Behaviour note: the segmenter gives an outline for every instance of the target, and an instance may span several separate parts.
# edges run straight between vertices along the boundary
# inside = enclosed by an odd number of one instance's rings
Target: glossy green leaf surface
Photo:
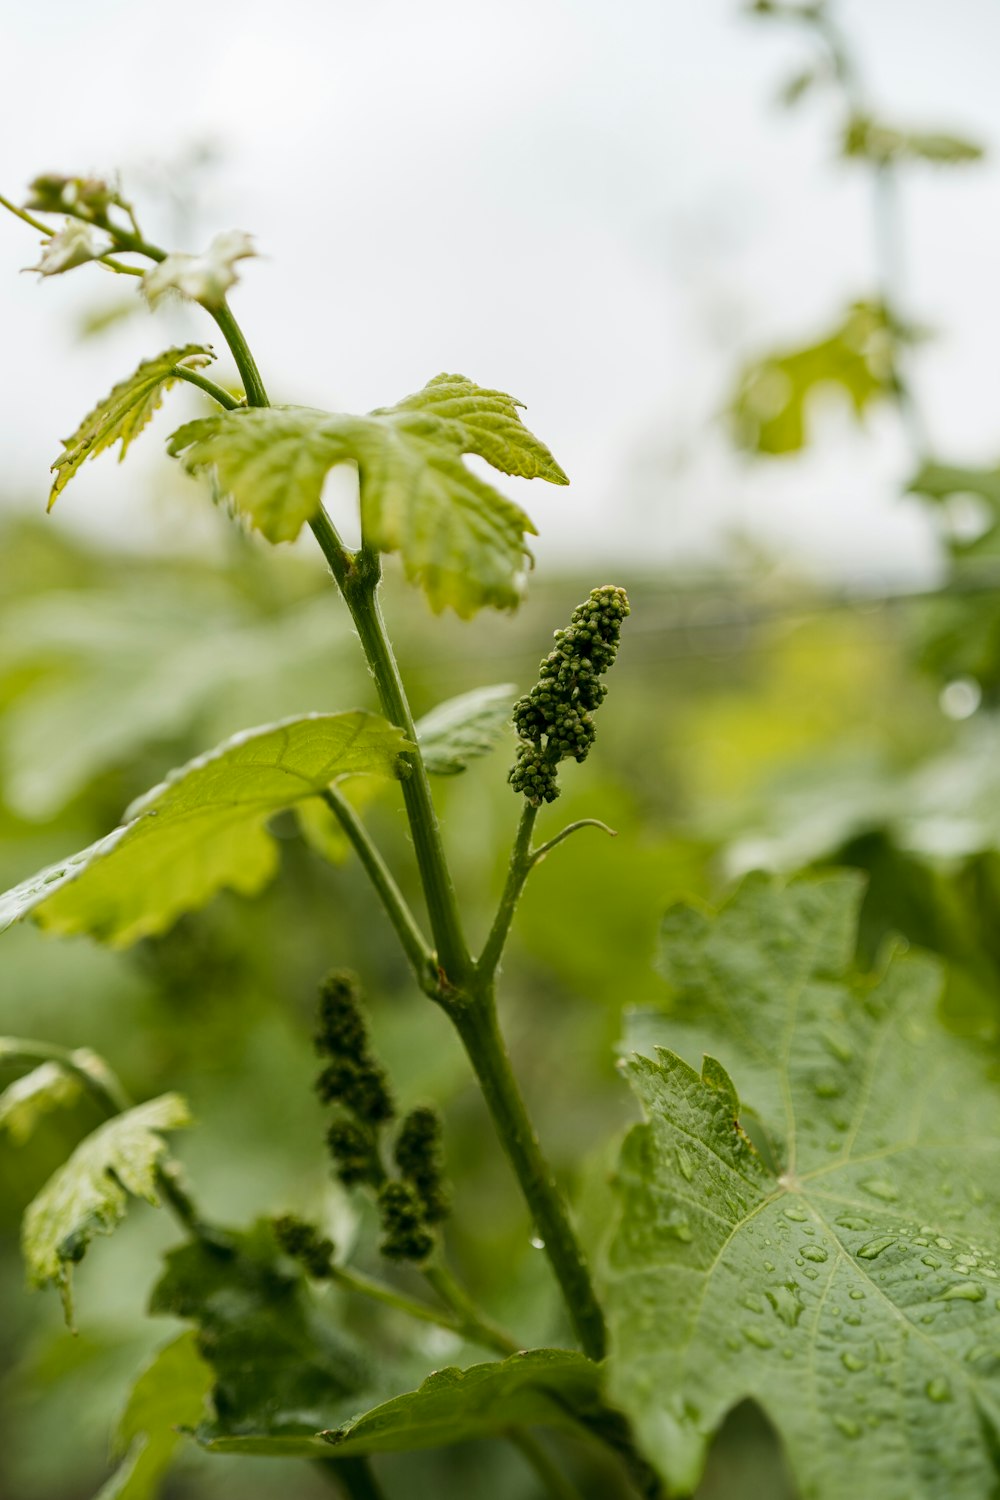
[[[599,1368],[579,1354],[559,1349],[534,1349],[521,1352],[503,1361],[435,1371],[417,1390],[395,1398],[334,1430],[322,1434],[342,1454],[362,1454],[443,1446],[494,1435],[516,1425],[549,1425],[573,1429],[573,1411],[584,1413],[598,1404]]]
[[[127,809],[123,826],[66,862],[52,866],[0,897],[0,930],[30,911],[41,925],[62,933],[84,932],[119,947],[168,928],[182,912],[198,908],[225,886],[248,896],[262,889],[275,871],[278,853],[265,825],[273,814],[321,791],[339,776],[362,772],[392,776],[406,741],[402,733],[378,716],[360,710],[343,713],[308,715],[242,733],[180,768]]]
[[[167,1148],[162,1133],[190,1124],[186,1102],[177,1094],[166,1094],[110,1119],[83,1140],[65,1164],[56,1171],[25,1211],[22,1229],[22,1247],[30,1281],[36,1287],[56,1283],[62,1294],[68,1322],[72,1316],[71,1266],[80,1261],[95,1234],[110,1234],[124,1217],[130,1193],[157,1205],[156,1174]]]
[[[120,1466],[100,1490],[96,1500],[156,1500],[178,1443],[183,1440],[179,1428],[197,1425],[210,1385],[210,1371],[198,1355],[194,1333],[186,1332],[160,1349],[135,1380],[115,1435],[115,1450],[123,1456]]]
[[[298,407],[240,410],[186,424],[173,435],[169,450],[192,472],[211,471],[215,485],[272,543],[292,539],[319,510],[325,474],[338,463],[353,462],[359,471],[362,528],[367,545],[383,552],[399,552],[408,578],[422,587],[435,611],[450,607],[466,618],[485,605],[512,609],[519,602],[527,553],[524,538],[535,530],[524,511],[467,467],[462,456],[473,453],[505,473],[565,484],[567,479],[547,449],[520,423],[515,398],[477,386],[461,376],[443,375],[397,405],[357,417]]]
[[[500,684],[474,690],[440,704],[423,717],[416,725],[417,738],[427,771],[436,775],[453,775],[464,771],[470,762],[490,752],[499,741],[510,724],[511,710],[517,689],[513,684]]]
[[[973,1500],[992,1492],[1000,1405],[1000,1258],[997,1253],[1000,1150],[994,1081],[981,1049],[943,1032],[936,1016],[939,973],[928,959],[896,954],[878,975],[857,975],[850,967],[861,881],[842,874],[781,886],[751,877],[716,918],[679,907],[664,922],[662,962],[674,1003],[669,1016],[638,1015],[628,1031],[633,1055],[624,1068],[647,1118],[625,1141],[617,1179],[622,1213],[610,1252],[607,1280],[612,1343],[609,1391],[634,1422],[643,1449],[678,1494],[691,1494],[701,1474],[708,1442],[729,1409],[747,1396],[759,1401],[781,1437],[803,1494],[822,1500],[877,1495],[883,1500]],[[676,1050],[695,1060],[710,1045],[699,1074]],[[742,1110],[727,1068],[746,1096]]]
[[[88,458],[96,456],[117,442],[121,444],[119,458],[123,459],[131,443],[147,425],[162,401],[163,394],[180,378],[176,372],[179,365],[196,371],[215,359],[210,345],[189,344],[168,349],[158,356],[142,362],[132,374],[120,383],[87,414],[70,438],[64,441],[62,453],[52,466],[55,475],[49,499],[50,510],[61,492]]]

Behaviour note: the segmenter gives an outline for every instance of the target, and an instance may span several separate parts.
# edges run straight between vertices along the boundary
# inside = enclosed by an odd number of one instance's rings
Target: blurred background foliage
[[[935,456],[906,378],[907,352],[923,334],[895,303],[885,263],[876,284],[813,340],[766,354],[736,373],[725,419],[735,443],[763,462],[801,451],[830,392],[861,420],[876,401],[893,407],[913,440],[906,504],[927,507],[940,524],[942,587],[918,594],[817,586],[786,563],[735,546],[713,571],[590,568],[532,578],[528,601],[516,617],[434,620],[390,566],[385,604],[416,712],[487,681],[529,687],[551,634],[594,583],[625,583],[634,605],[592,756],[563,774],[564,796],[542,819],[546,834],[576,817],[599,816],[618,830],[614,841],[591,829],[551,854],[529,883],[504,969],[503,1013],[518,1073],[555,1166],[574,1192],[586,1239],[598,1256],[609,1217],[608,1171],[631,1106],[613,1065],[622,1006],[663,1001],[651,963],[659,917],[672,900],[713,900],[744,870],[847,863],[868,872],[859,956],[872,965],[893,933],[946,960],[945,1022],[994,1043],[1000,1021],[1000,594],[1000,471]],[[103,1052],[138,1099],[176,1088],[190,1098],[199,1127],[178,1148],[198,1195],[226,1222],[290,1210],[317,1217],[362,1266],[375,1263],[375,1225],[329,1178],[310,1036],[317,982],[331,965],[348,965],[364,976],[376,1039],[404,1106],[427,1100],[442,1105],[457,1211],[447,1230],[450,1254],[492,1314],[534,1342],[567,1336],[524,1212],[446,1021],[414,992],[385,922],[356,866],[324,861],[291,815],[280,820],[281,878],[251,904],[225,895],[160,937],[118,954],[21,926],[3,938],[0,1030]],[[15,507],[0,531],[0,876],[6,885],[108,831],[130,801],[175,766],[236,730],[302,711],[373,704],[359,652],[320,561],[305,548],[270,550],[219,515],[206,522],[202,493],[169,477],[151,499],[161,523],[159,549],[120,551]],[[162,1251],[177,1239],[167,1217],[137,1209],[114,1240],[97,1244],[78,1272],[79,1336],[66,1334],[54,1296],[26,1298],[17,1245],[20,1211],[94,1119],[87,1101],[48,1116],[23,1145],[0,1144],[0,1497],[21,1500],[86,1500],[108,1474],[108,1437],[134,1369],[181,1325],[142,1318]],[[834,133],[844,157],[872,173],[882,214],[891,209],[896,172],[914,163],[970,163],[979,147],[943,132],[906,130],[875,120],[826,6],[757,2],[753,14],[795,22],[816,54],[782,89],[789,106],[826,87],[840,100]],[[462,775],[437,782],[448,845],[474,935],[486,932],[518,810],[505,780],[513,739]],[[529,1500],[538,1484],[513,1448],[476,1443],[446,1454],[379,1460],[390,1491],[411,1497],[472,1493],[484,1500]],[[174,1500],[320,1495],[328,1488],[304,1466],[205,1455],[187,1443],[163,1494]],[[791,1494],[770,1434],[749,1405],[730,1416],[700,1493],[704,1500]],[[439,1365],[483,1357],[444,1331],[398,1328],[330,1291],[333,1308],[408,1385]],[[400,805],[388,791],[365,812],[408,894],[417,899]],[[614,1497],[619,1481],[586,1450],[568,1449],[584,1494]],[[118,302],[98,302],[84,333],[94,336],[122,313]]]

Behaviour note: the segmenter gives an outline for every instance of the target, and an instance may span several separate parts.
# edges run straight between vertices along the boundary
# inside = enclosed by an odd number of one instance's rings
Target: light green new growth
[[[179,1095],[167,1094],[113,1117],[90,1134],[54,1174],[26,1210],[22,1228],[22,1248],[31,1283],[39,1288],[54,1282],[60,1289],[68,1322],[72,1322],[71,1267],[82,1259],[94,1234],[110,1234],[125,1216],[128,1193],[158,1205],[157,1178],[167,1148],[160,1132],[183,1127],[191,1122],[187,1106]]]
[[[72,436],[64,441],[64,451],[51,467],[55,475],[49,500],[50,510],[61,492],[87,459],[96,456],[120,440],[119,461],[123,460],[131,443],[147,425],[160,405],[164,393],[179,380],[209,364],[215,357],[210,345],[190,344],[170,349],[140,364],[133,374],[115,386],[82,421]]]
[[[422,587],[436,612],[449,606],[466,618],[485,605],[513,609],[520,601],[527,552],[524,538],[536,530],[524,511],[467,468],[462,455],[474,453],[505,473],[568,483],[548,449],[519,421],[516,401],[503,393],[482,388],[460,376],[439,376],[397,405],[357,417],[298,407],[261,407],[188,422],[173,435],[168,449],[192,472],[211,471],[217,488],[272,542],[291,540],[319,513],[325,476],[337,463],[354,462],[359,472],[362,532],[367,546],[381,552],[400,552],[407,577]]]
[[[30,1072],[13,1081],[0,1094],[0,1131],[6,1131],[14,1143],[22,1144],[28,1139],[43,1116],[57,1108],[74,1104],[80,1096],[82,1085],[80,1080],[53,1062],[44,1062]]]
[[[67,862],[42,872],[0,899],[0,930],[30,911],[41,925],[62,933],[85,932],[120,947],[168,928],[181,913],[198,908],[225,886],[247,895],[257,893],[274,874],[279,856],[265,824],[276,812],[323,792],[337,777],[363,771],[392,777],[407,742],[403,734],[377,715],[360,710],[342,713],[308,715],[239,734],[176,771],[127,809],[123,826]]]
[[[673,996],[669,1016],[638,1016],[629,1029],[629,1045],[656,1056],[634,1056],[624,1068],[648,1118],[625,1141],[617,1179],[622,1213],[610,1252],[606,1293],[612,1344],[608,1391],[630,1416],[642,1446],[677,1495],[689,1495],[698,1482],[710,1438],[731,1406],[748,1397],[758,1401],[779,1432],[801,1490],[816,1500],[980,1500],[991,1491],[1000,1411],[1000,1258],[995,1237],[1000,1205],[1000,1138],[996,1130],[995,1088],[980,1050],[943,1032],[936,1015],[938,971],[927,959],[895,955],[877,977],[858,977],[851,967],[861,882],[851,873],[798,881],[786,889],[752,877],[715,919],[681,907],[665,920],[663,965]],[[747,1136],[729,1070],[745,1095]],[[708,1046],[721,1061],[706,1056],[700,1075],[691,1065]],[[690,1061],[653,1044],[666,1039]]]

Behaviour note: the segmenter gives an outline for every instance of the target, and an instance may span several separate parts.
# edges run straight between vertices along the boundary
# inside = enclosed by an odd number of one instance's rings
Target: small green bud
[[[378,1205],[384,1238],[380,1245],[381,1253],[390,1259],[424,1261],[434,1248],[434,1238],[424,1225],[421,1205],[415,1189],[406,1182],[390,1181],[379,1192]]]
[[[329,1279],[333,1274],[333,1262],[334,1246],[331,1240],[321,1235],[316,1227],[292,1215],[284,1215],[271,1220],[275,1237],[282,1250],[291,1257],[301,1263],[309,1275],[316,1279]]]

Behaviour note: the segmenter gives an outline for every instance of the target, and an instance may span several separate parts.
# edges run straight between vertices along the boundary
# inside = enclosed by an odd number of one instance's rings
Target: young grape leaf
[[[198,1355],[194,1333],[186,1332],[160,1349],[136,1379],[115,1433],[115,1450],[123,1462],[98,1493],[96,1500],[155,1500],[182,1434],[177,1429],[198,1424],[211,1384],[211,1372]]]
[[[347,1419],[375,1392],[384,1392],[384,1373],[376,1373],[364,1352],[344,1334],[318,1304],[300,1268],[279,1251],[270,1224],[264,1220],[246,1231],[231,1231],[219,1243],[189,1242],[167,1255],[165,1272],[153,1291],[149,1311],[195,1322],[197,1351],[214,1371],[210,1416],[195,1430],[198,1441],[213,1451],[318,1456],[330,1453],[315,1435],[333,1419]]]
[[[436,1371],[416,1390],[397,1397],[321,1436],[343,1454],[364,1454],[445,1446],[499,1434],[516,1425],[549,1425],[577,1431],[576,1415],[583,1419],[600,1406],[598,1367],[580,1354],[560,1349],[531,1349],[502,1361],[483,1363],[463,1369],[452,1367]]]
[[[38,1122],[45,1114],[60,1107],[74,1104],[79,1097],[82,1086],[80,1080],[53,1062],[47,1061],[10,1083],[0,1094],[0,1131],[6,1131],[15,1143],[22,1144],[29,1138]]]
[[[325,476],[334,465],[353,461],[359,470],[362,528],[367,545],[383,552],[400,552],[407,577],[423,588],[435,612],[449,606],[468,618],[484,605],[511,609],[519,603],[526,556],[525,536],[535,530],[526,513],[466,467],[462,455],[476,454],[504,473],[568,483],[549,451],[519,421],[516,401],[503,393],[481,388],[461,376],[443,375],[397,405],[359,417],[296,407],[242,410],[187,423],[173,435],[168,449],[190,472],[211,471],[218,491],[230,499],[271,542],[290,540],[318,513]]]
[[[22,1247],[31,1284],[39,1288],[54,1282],[60,1289],[68,1322],[72,1322],[71,1267],[82,1259],[94,1234],[110,1234],[125,1216],[128,1193],[142,1197],[157,1206],[156,1175],[167,1148],[160,1132],[183,1127],[191,1122],[187,1107],[181,1096],[169,1093],[112,1118],[85,1138],[62,1167],[57,1170],[26,1209],[22,1227]]]
[[[773,455],[797,452],[807,444],[806,417],[811,398],[824,386],[838,387],[846,394],[856,416],[861,419],[872,404],[893,392],[892,341],[904,335],[881,304],[866,302],[852,305],[842,325],[812,346],[775,354],[751,364],[743,372],[731,403],[730,414],[736,441],[750,451]]]
[[[856,115],[849,120],[845,130],[842,148],[844,156],[851,158],[864,158],[881,166],[900,161],[922,161],[939,165],[964,164],[980,160],[984,154],[983,148],[976,143],[949,133],[903,131],[863,115]]]
[[[178,367],[196,370],[210,363],[215,357],[210,346],[191,344],[170,349],[140,364],[133,374],[119,384],[85,417],[71,437],[63,441],[64,451],[51,467],[55,475],[48,504],[50,510],[61,492],[87,459],[95,456],[119,441],[121,445],[119,460],[123,459],[131,443],[148,424],[161,402],[163,394],[181,377],[177,374]]]
[[[844,873],[789,885],[751,877],[715,918],[679,907],[664,922],[663,966],[674,1002],[668,1016],[638,1016],[629,1028],[630,1045],[641,1050],[624,1067],[647,1117],[625,1140],[619,1170],[620,1219],[610,1252],[607,1302],[612,1335],[609,1393],[633,1421],[641,1445],[676,1494],[691,1494],[701,1473],[709,1440],[730,1408],[750,1396],[762,1406],[782,1438],[802,1492],[818,1500],[979,1500],[992,1491],[1000,1417],[1000,1259],[995,1248],[1000,1196],[996,1084],[982,1050],[944,1032],[936,1017],[939,971],[927,958],[895,954],[878,975],[859,976],[850,969],[862,882]],[[692,1055],[711,1044],[700,1073],[654,1041],[666,1041]],[[740,1081],[756,1116],[741,1127],[739,1102],[727,1069]]]
[[[421,719],[416,726],[417,738],[428,773],[439,775],[453,775],[464,771],[470,762],[488,753],[496,744],[510,723],[512,705],[517,690],[513,684],[502,684],[477,689],[441,703]]]
[[[320,792],[339,776],[365,771],[392,777],[396,772],[399,754],[408,744],[402,732],[377,715],[359,710],[336,714],[314,714],[243,732],[177,770],[126,809],[124,825],[68,861],[49,868],[0,897],[0,931],[30,911],[42,926],[63,933],[86,932],[117,947],[168,928],[180,913],[200,907],[224,886],[249,896],[261,890],[276,869],[277,851],[264,825],[272,815]]]

